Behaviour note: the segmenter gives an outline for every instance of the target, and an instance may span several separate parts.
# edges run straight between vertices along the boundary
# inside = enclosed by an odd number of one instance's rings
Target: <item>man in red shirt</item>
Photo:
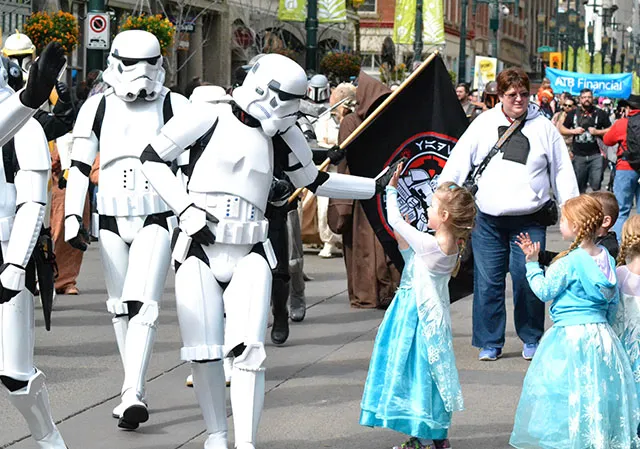
[[[623,155],[628,149],[627,141],[629,124],[629,117],[633,117],[640,114],[640,96],[636,95],[631,95],[627,101],[629,106],[627,106],[628,112],[620,119],[616,121],[610,129],[603,137],[604,144],[608,146],[613,146],[618,145],[617,155],[616,170],[613,187],[613,192],[619,204],[620,210],[618,219],[612,228],[620,242],[621,234],[622,226],[629,216],[635,197],[637,210],[640,214],[640,184],[637,183],[640,179],[640,174],[635,170],[631,166]],[[635,140],[638,140],[639,135]]]

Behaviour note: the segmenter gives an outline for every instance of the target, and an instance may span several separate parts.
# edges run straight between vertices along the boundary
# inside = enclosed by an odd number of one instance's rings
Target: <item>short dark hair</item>
[[[515,67],[506,69],[499,73],[497,79],[497,85],[498,95],[502,96],[508,90],[512,87],[522,87],[529,91],[530,89],[530,81],[528,76],[524,70]]]
[[[614,225],[618,218],[619,214],[619,205],[617,200],[614,194],[610,192],[606,191],[595,191],[588,194],[601,203],[604,215],[611,217],[611,227]]]
[[[463,82],[456,84],[456,89],[460,87],[462,87],[464,88],[467,95],[471,94],[470,93],[470,88],[468,84]]]
[[[582,96],[582,94],[587,93],[591,93],[593,96],[593,91],[591,89],[587,88],[583,88],[580,92],[580,96]]]

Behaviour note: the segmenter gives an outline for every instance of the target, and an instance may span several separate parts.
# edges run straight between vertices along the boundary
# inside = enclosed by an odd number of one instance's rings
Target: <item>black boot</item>
[[[287,308],[287,301],[289,293],[289,282],[275,275],[273,279],[271,300],[272,298],[272,311],[274,319],[271,331],[271,341],[277,345],[281,345],[285,343],[289,335],[289,316]]]

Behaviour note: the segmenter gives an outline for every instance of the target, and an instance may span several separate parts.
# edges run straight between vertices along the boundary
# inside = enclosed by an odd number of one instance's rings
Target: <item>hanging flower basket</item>
[[[345,82],[349,81],[351,77],[357,77],[360,71],[360,58],[353,54],[341,52],[332,53],[332,52],[323,57],[320,63],[320,71],[335,83]]]
[[[77,20],[72,14],[62,11],[58,11],[54,13],[42,12],[35,12],[28,17],[23,26],[23,31],[31,40],[35,46],[38,53],[50,42],[55,41],[61,44],[66,53],[71,53],[78,44],[79,29]]]
[[[125,18],[123,23],[120,28],[120,31],[133,30],[143,30],[154,34],[160,43],[162,54],[166,54],[168,49],[172,45],[175,35],[175,25],[168,19],[159,14],[155,15],[151,15],[129,16]]]

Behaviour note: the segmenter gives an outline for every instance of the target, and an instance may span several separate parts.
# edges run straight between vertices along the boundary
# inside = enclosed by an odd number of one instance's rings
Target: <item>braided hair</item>
[[[440,207],[449,213],[449,219],[447,223],[458,242],[458,257],[457,262],[452,274],[455,277],[460,269],[461,257],[465,249],[474,225],[476,213],[476,207],[474,199],[470,192],[465,188],[459,186],[452,182],[445,182],[439,186],[435,193],[440,201]]]
[[[602,207],[599,201],[588,195],[584,194],[566,201],[562,209],[562,213],[563,219],[566,219],[570,225],[578,225],[578,230],[575,238],[568,249],[560,253],[553,259],[552,263],[565,256],[578,247],[583,241],[594,241],[598,230],[602,225],[604,214]]]
[[[618,266],[626,264],[628,260],[640,255],[640,215],[635,215],[627,220],[623,226],[621,243],[617,261]]]

